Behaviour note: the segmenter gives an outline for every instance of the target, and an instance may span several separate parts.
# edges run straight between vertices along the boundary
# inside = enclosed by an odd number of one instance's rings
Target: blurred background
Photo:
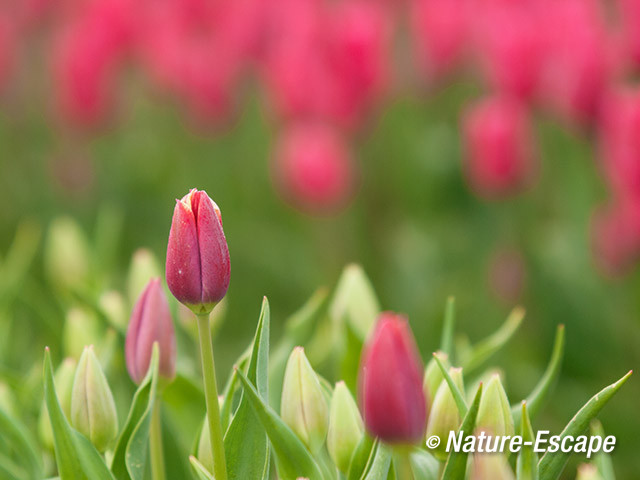
[[[137,290],[135,272],[162,271],[174,201],[193,187],[206,190],[221,208],[232,261],[232,279],[215,345],[221,379],[251,339],[263,294],[270,299],[275,340],[285,321],[319,286],[334,287],[345,264],[361,263],[384,308],[408,314],[425,360],[438,345],[445,300],[450,294],[457,298],[459,330],[475,342],[498,327],[512,307],[520,303],[528,310],[525,322],[513,341],[494,361],[503,368],[512,402],[527,395],[547,364],[557,323],[567,325],[567,350],[560,383],[534,428],[558,432],[587,398],[640,363],[640,118],[640,0],[595,1],[585,0],[242,0],[212,2],[207,0],[6,0],[0,6],[0,400],[13,403],[24,423],[35,428],[40,408],[41,356],[47,344],[58,361],[74,352],[74,332],[93,322],[100,337],[109,321],[124,328]],[[640,467],[639,382],[633,378],[600,416],[606,432],[619,437],[613,459],[619,478],[634,478]],[[114,343],[123,340],[115,327]]]

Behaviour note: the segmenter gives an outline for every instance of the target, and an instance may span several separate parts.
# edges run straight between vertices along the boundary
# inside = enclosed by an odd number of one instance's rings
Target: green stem
[[[395,460],[394,464],[396,472],[396,478],[399,480],[414,480],[414,477],[411,465],[410,458],[410,449],[406,447],[395,447],[394,450],[395,456]]]
[[[161,401],[158,396],[153,407],[150,429],[150,448],[151,466],[152,480],[165,480],[166,478],[162,440],[161,411]]]
[[[227,480],[226,462],[224,449],[216,380],[212,342],[210,333],[209,314],[197,315],[203,375],[205,392],[205,397],[214,469],[213,475],[216,480]]]

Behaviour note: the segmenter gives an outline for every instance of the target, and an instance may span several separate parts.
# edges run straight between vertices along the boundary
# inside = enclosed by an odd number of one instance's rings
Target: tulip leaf
[[[28,476],[16,477],[17,478],[27,478],[39,480],[43,477],[41,461],[40,457],[26,428],[22,423],[11,417],[0,407],[0,429],[4,439],[9,441],[14,450],[20,453],[20,457],[22,461],[20,466],[24,468]]]
[[[560,443],[566,436],[571,436],[575,437],[582,434],[586,431],[590,423],[605,405],[615,394],[627,380],[632,372],[630,371],[616,382],[606,387],[590,399],[576,414],[566,426],[560,435]],[[540,478],[542,480],[556,480],[560,475],[569,458],[571,452],[564,452],[560,449],[556,452],[547,452],[540,460],[538,465]]]
[[[198,461],[196,457],[190,455],[189,460],[199,480],[215,480],[213,475]]]
[[[453,450],[449,453],[444,469],[441,480],[463,480],[465,477],[468,453],[461,450],[457,452]],[[463,432],[465,438],[472,436],[475,428],[475,424],[483,388],[482,382],[480,383],[473,401],[462,421],[459,431]]]
[[[559,375],[563,358],[565,341],[565,330],[564,325],[559,325],[557,328],[552,354],[548,365],[541,379],[526,400],[528,412],[531,418],[536,415],[549,394]],[[521,417],[521,410],[520,406],[514,406],[512,409],[516,431],[519,429]]]
[[[56,460],[59,475],[61,480],[113,480],[113,477],[100,455],[88,439],[70,426],[60,406],[55,388],[49,349],[47,347],[44,358],[44,384],[45,402],[52,428],[54,440]]]
[[[516,307],[511,312],[501,327],[492,334],[474,346],[464,357],[461,363],[466,375],[482,366],[487,360],[504,346],[512,337],[519,327],[524,317],[525,313],[524,309],[520,307]]]
[[[435,457],[425,450],[417,448],[413,448],[409,456],[414,480],[438,480],[440,469],[440,462]]]
[[[603,450],[600,450],[595,454],[594,463],[597,467],[598,471],[602,478],[602,480],[615,480],[615,475],[610,455]],[[600,437],[604,443],[605,435],[601,423],[595,418],[591,423],[591,435]]]
[[[453,340],[455,325],[455,298],[451,295],[447,300],[445,311],[441,341],[440,350],[441,351],[448,355],[449,359],[453,360]]]
[[[275,456],[278,473],[280,478],[287,480],[305,477],[311,480],[322,480],[323,476],[319,467],[311,454],[300,440],[258,393],[255,388],[241,370],[236,370],[247,398],[269,438]]]
[[[538,480],[539,477],[537,465],[538,461],[537,455],[534,451],[532,444],[526,445],[526,442],[534,442],[534,435],[529,416],[527,402],[523,400],[521,410],[521,418],[522,420],[519,433],[522,438],[523,444],[517,459],[517,480]]]
[[[157,389],[159,356],[158,347],[155,343],[148,372],[135,393],[127,419],[118,439],[115,448],[111,469],[117,480],[143,480],[147,461],[149,438],[149,431],[152,412],[156,398]]]
[[[366,473],[362,478],[365,480],[386,480],[388,477],[389,471],[391,467],[392,453],[389,447],[383,443],[379,442],[374,456],[369,467],[368,465]]]
[[[359,480],[366,469],[367,464],[370,458],[372,458],[375,453],[376,442],[372,437],[365,433],[352,454],[346,480]]]
[[[242,395],[239,405],[229,425],[224,438],[224,445],[227,465],[228,479],[262,479],[269,460],[269,452],[267,436],[264,429],[258,420],[245,390]],[[247,370],[247,377],[250,382],[256,385],[259,394],[263,401],[268,402],[268,366],[270,319],[269,302],[264,298]]]
[[[449,373],[444,365],[435,352],[433,355],[435,361],[442,373],[444,378],[447,383],[452,394],[457,407],[460,414],[460,417],[464,417],[467,413],[468,409],[466,402],[462,393],[451,377]]]

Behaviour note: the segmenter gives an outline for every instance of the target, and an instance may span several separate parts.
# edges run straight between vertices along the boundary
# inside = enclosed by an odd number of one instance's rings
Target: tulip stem
[[[152,480],[166,480],[162,439],[161,412],[161,402],[159,397],[157,397],[153,407],[150,429],[150,448],[151,466]]]
[[[410,459],[410,449],[403,446],[394,448],[395,458],[394,464],[396,472],[396,478],[399,480],[414,480],[413,470],[412,469]]]
[[[210,325],[209,314],[199,314],[197,317],[201,356],[205,393],[205,398],[213,460],[214,470],[213,474],[216,480],[227,480],[226,462],[224,448],[216,379],[212,343],[210,331]]]

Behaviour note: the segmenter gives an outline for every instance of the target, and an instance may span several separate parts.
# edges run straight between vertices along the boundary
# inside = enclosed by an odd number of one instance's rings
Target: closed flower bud
[[[117,434],[118,426],[116,408],[112,394],[106,379],[92,346],[85,348],[78,364],[73,384],[71,400],[70,420],[73,427],[88,438],[100,452],[104,452],[115,438]]]
[[[412,334],[407,321],[404,317],[391,312],[385,312],[380,315],[374,331],[364,350],[359,374],[360,402],[366,428],[373,435],[389,443],[413,444],[419,442],[424,437],[426,418],[426,405],[422,381],[423,366]]]
[[[578,466],[576,480],[603,480],[603,478],[594,464],[582,464]]]
[[[486,431],[495,436],[510,436],[514,435],[514,424],[510,406],[507,396],[500,380],[500,376],[495,373],[489,381],[484,389],[480,403],[476,421],[476,425],[477,429]]]
[[[205,192],[193,189],[177,203],[174,211],[168,243],[166,263],[166,278],[170,290],[177,299],[198,314],[208,314],[226,294],[230,276],[230,262],[228,248],[223,229],[220,211],[218,207]]]
[[[429,416],[426,437],[437,436],[441,439],[438,447],[432,451],[439,459],[445,460],[447,456],[446,448],[447,440],[451,431],[456,431],[460,425],[461,419],[456,403],[449,387],[448,382],[441,382],[434,399]],[[463,376],[461,368],[450,368],[449,373],[454,382],[461,392],[464,392]]]
[[[282,393],[281,406],[281,416],[284,421],[313,453],[317,452],[321,447],[327,434],[328,424],[328,408],[326,399],[318,378],[305,355],[303,347],[295,347],[290,356],[285,371]]]
[[[73,385],[77,364],[75,358],[67,357],[60,365],[54,373],[54,383],[60,406],[66,417],[70,419],[71,405],[71,400]],[[44,446],[52,450],[54,449],[54,442],[52,429],[49,416],[46,407],[43,403],[39,419],[38,428],[39,437]]]
[[[127,279],[127,293],[132,304],[135,301],[146,287],[150,279],[162,276],[161,269],[157,259],[151,251],[145,248],[140,248],[134,252],[129,268]]]
[[[423,388],[425,396],[427,408],[427,413],[431,412],[431,407],[439,387],[444,379],[441,371],[434,358],[432,358],[427,364],[424,375]],[[437,351],[436,355],[446,368],[450,367],[448,356],[445,352]]]
[[[135,305],[132,313],[127,333],[125,347],[126,364],[130,376],[135,383],[140,383],[146,374],[150,364],[154,342],[159,344],[159,373],[162,378],[172,380],[175,375],[176,351],[176,342],[174,329],[167,299],[165,295],[159,277],[150,281]]]
[[[507,461],[505,455],[497,453],[485,453],[483,454],[474,454],[472,457],[470,480],[515,480],[515,477]]]
[[[89,246],[85,235],[81,228],[71,217],[61,217],[53,221],[49,229],[44,260],[47,273],[53,285],[72,290],[86,288],[86,284],[89,278],[90,268],[90,261]]]
[[[362,419],[356,404],[345,383],[341,381],[336,384],[331,401],[327,442],[328,451],[335,464],[341,472],[346,473],[349,467],[351,457],[355,449],[363,436],[364,429]]]
[[[120,292],[114,290],[103,292],[99,299],[99,306],[101,311],[107,319],[109,323],[119,331],[124,331],[127,326],[128,307],[123,296]]]
[[[98,344],[103,337],[103,330],[97,317],[94,312],[84,308],[78,307],[73,307],[67,313],[63,330],[63,343],[65,355],[77,359],[82,355],[85,345]]]

